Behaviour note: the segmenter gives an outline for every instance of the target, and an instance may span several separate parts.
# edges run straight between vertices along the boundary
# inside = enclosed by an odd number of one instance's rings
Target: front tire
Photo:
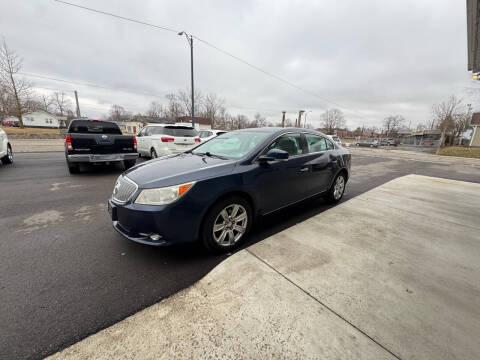
[[[11,147],[9,143],[7,146],[7,153],[1,160],[3,164],[13,164],[13,152]]]
[[[230,251],[237,247],[245,238],[251,228],[252,222],[252,209],[249,203],[244,198],[237,196],[232,196],[217,202],[208,212],[205,217],[202,225],[201,238],[203,244],[208,251],[215,253],[222,253]]]
[[[344,173],[339,173],[336,177],[331,187],[328,191],[327,196],[324,198],[328,201],[327,202],[331,204],[335,204],[339,202],[343,196],[345,189],[346,181],[346,177]]]

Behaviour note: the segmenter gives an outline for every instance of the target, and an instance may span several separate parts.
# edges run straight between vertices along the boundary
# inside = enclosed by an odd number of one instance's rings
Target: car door
[[[268,146],[264,150],[261,155],[266,153],[271,149],[278,149],[283,150],[289,153],[289,159],[281,161],[262,162],[258,164],[258,168],[256,180],[258,188],[258,192],[263,213],[268,213],[275,210],[308,197],[308,193],[306,187],[308,183],[308,174],[309,168],[306,163],[308,159],[304,155],[305,148],[301,133],[294,132],[282,135],[276,139]]]
[[[2,157],[5,155],[6,155],[7,148],[6,145],[7,141],[6,138],[6,134],[1,128],[0,131],[0,157]]]
[[[137,136],[137,150],[139,153],[146,154],[146,147],[145,143],[146,141],[145,136],[148,126],[142,129]]]
[[[331,141],[320,135],[311,133],[305,133],[304,135],[307,148],[307,156],[308,160],[305,164],[309,166],[308,178],[308,182],[307,186],[309,195],[312,196],[322,192],[328,190],[334,175],[336,158],[332,151],[336,148]]]

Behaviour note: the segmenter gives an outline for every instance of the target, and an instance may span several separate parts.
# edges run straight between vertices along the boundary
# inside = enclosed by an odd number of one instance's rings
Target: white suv
[[[197,130],[190,126],[165,124],[150,124],[143,128],[137,135],[137,150],[140,156],[145,156],[153,158],[170,154],[184,152],[192,148],[200,143]]]
[[[0,128],[0,158],[2,163],[5,164],[12,164],[13,162],[13,153],[11,145],[8,140],[7,136],[4,130]]]
[[[222,134],[226,133],[228,131],[220,130],[216,130],[210,129],[212,130],[200,130],[199,132],[199,136],[201,140],[201,142],[204,142],[209,140],[213,138]]]

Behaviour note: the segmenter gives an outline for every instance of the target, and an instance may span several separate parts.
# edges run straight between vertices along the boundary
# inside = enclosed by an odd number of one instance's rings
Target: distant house
[[[399,131],[399,136],[403,144],[417,146],[436,146],[436,147],[440,146],[441,136],[441,131],[437,129],[431,130],[414,130],[409,133],[405,131],[401,133]]]
[[[44,111],[34,111],[36,112],[27,113],[23,114],[22,118],[24,127],[39,128],[56,128],[65,127],[65,122],[59,120],[56,116],[51,114]],[[18,117],[12,117],[17,121],[18,121]]]
[[[195,122],[195,127],[199,130],[207,130],[212,129],[212,126],[211,119],[203,117],[196,117],[194,118]],[[179,116],[181,117],[177,117],[177,122],[191,124],[192,120],[191,116]]]
[[[473,133],[470,140],[470,146],[480,146],[480,113],[477,112],[472,115],[472,117],[470,125],[471,125],[473,129]]]

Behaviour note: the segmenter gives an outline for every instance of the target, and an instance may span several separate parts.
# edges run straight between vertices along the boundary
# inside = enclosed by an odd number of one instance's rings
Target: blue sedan
[[[199,240],[212,252],[230,251],[246,237],[256,218],[317,195],[323,195],[330,203],[336,203],[342,198],[350,172],[351,155],[347,150],[334,143],[325,135],[316,131],[298,128],[258,128],[228,132],[212,139],[184,153],[162,157],[137,165],[119,176],[108,205],[114,228],[125,237],[139,243],[160,246],[191,242]]]

